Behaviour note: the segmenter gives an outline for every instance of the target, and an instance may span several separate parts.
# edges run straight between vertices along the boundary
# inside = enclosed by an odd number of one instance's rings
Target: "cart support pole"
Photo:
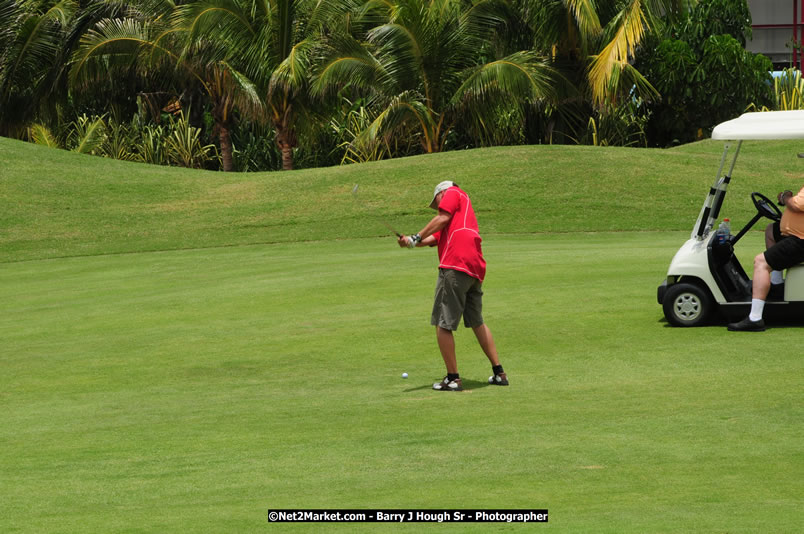
[[[727,176],[728,179],[727,182],[730,181],[736,162],[737,157],[740,151],[741,146],[743,141],[739,140],[737,146],[731,165],[729,172]]]

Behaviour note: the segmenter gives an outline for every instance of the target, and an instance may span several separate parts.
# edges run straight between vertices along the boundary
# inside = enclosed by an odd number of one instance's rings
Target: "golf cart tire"
[[[705,324],[712,317],[715,307],[714,300],[708,291],[695,284],[680,282],[668,287],[664,296],[663,307],[664,314],[669,323],[674,326],[687,327],[699,326]]]

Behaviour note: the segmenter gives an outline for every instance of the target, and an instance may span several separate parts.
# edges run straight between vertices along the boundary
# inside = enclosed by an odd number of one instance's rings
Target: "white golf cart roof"
[[[800,139],[804,138],[804,110],[759,112],[746,113],[737,118],[718,124],[712,132],[712,139],[721,140],[767,140]]]
[[[712,139],[726,141],[715,183],[710,189],[695,225],[691,237],[700,241],[709,234],[719,216],[720,210],[743,140],[773,140],[804,139],[804,110],[793,110],[791,111],[753,112],[744,114],[737,118],[719,124],[712,130]],[[728,171],[724,176],[723,171],[731,145],[730,141],[738,142]]]

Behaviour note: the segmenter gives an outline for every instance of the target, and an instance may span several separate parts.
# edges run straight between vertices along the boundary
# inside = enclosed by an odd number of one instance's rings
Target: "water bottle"
[[[725,244],[728,240],[730,236],[730,221],[728,218],[724,218],[724,219],[720,224],[716,232],[717,240],[717,244]]]

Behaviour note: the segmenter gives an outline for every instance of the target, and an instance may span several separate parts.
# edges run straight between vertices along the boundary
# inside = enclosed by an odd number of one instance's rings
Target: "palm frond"
[[[473,37],[477,39],[478,44],[482,43],[497,28],[501,27],[506,21],[506,3],[499,0],[481,0],[473,3],[468,9],[459,11],[457,17],[462,28],[462,33]]]
[[[393,81],[394,85],[401,90],[406,89],[413,89],[410,83],[427,82],[422,66],[424,59],[424,53],[423,46],[418,37],[410,27],[395,23],[383,25],[371,31],[368,36],[369,42],[379,46],[378,55],[384,66],[384,71]]]
[[[141,55],[148,58],[139,66],[154,65],[165,58],[178,59],[175,53],[152,40],[153,27],[148,24],[131,18],[122,19],[105,19],[99,22],[96,27],[84,35],[78,48],[73,56],[70,74],[70,80],[73,85],[81,86],[107,78],[110,71],[131,69],[136,66]]]
[[[629,63],[629,59],[633,57],[636,48],[644,36],[648,26],[648,22],[643,11],[643,0],[630,0],[628,4],[610,24],[613,31],[613,37],[603,48],[600,53],[592,57],[592,61],[589,71],[588,77],[594,103],[601,106],[612,93],[619,86],[615,83],[621,78],[616,74],[627,72]]]
[[[368,89],[376,86],[376,82],[384,75],[382,67],[375,57],[359,42],[350,36],[341,35],[330,38],[328,52],[313,78],[312,87],[312,93],[316,96],[322,97],[329,91],[349,85]]]
[[[233,0],[202,0],[181,5],[176,8],[172,17],[172,26],[187,32],[190,39],[195,40],[202,38],[208,38],[213,35],[216,40],[223,41],[227,44],[236,46],[250,40],[258,32],[254,25],[254,20],[246,10],[237,2]]]
[[[311,36],[295,44],[291,49],[289,54],[279,65],[275,70],[271,78],[269,91],[273,91],[277,87],[282,87],[293,91],[297,91],[306,85],[310,73],[312,62],[312,52],[316,49],[317,43]]]
[[[587,39],[598,35],[602,32],[602,28],[595,5],[594,0],[566,0],[567,9],[571,12],[582,35]]]
[[[480,102],[495,98],[512,98],[525,101],[546,100],[555,100],[557,95],[555,90],[558,73],[552,68],[547,60],[534,52],[519,52],[477,67],[466,79],[453,96],[451,102],[454,106],[463,101],[471,101]]]
[[[650,101],[659,98],[660,94],[646,78],[636,69],[628,63],[622,64],[614,64],[609,75],[608,85],[604,89],[602,97],[598,102],[599,107],[615,106],[620,98],[634,98],[639,97],[646,101]]]
[[[60,29],[67,25],[68,20],[76,10],[77,6],[72,0],[63,0],[53,6],[40,16],[30,16],[25,22],[18,35],[19,49],[17,54],[18,64],[30,56],[37,57],[45,59],[52,56],[58,48],[59,43],[54,41],[54,37],[61,34]]]
[[[17,15],[10,5],[3,5],[2,17],[12,19],[13,25],[4,32],[5,47],[2,52],[3,60],[0,64],[0,83],[0,94],[6,94],[14,85],[28,89],[52,64],[60,48],[64,30],[77,8],[77,4],[72,0],[63,0],[51,6],[45,13],[24,12],[20,7]]]
[[[383,111],[379,113],[375,120],[358,136],[358,141],[369,145],[376,142],[384,135],[389,135],[396,130],[408,126],[417,129],[422,135],[425,148],[438,144],[438,139],[435,139],[437,126],[433,113],[422,100],[422,95],[412,91],[406,91],[393,98]]]
[[[18,18],[20,9],[19,6],[15,0],[0,0],[0,39],[4,39],[13,34],[16,19]],[[0,40],[0,44],[4,41]]]
[[[311,3],[305,10],[309,15],[308,25],[316,30],[324,30],[327,32],[342,30],[348,31],[349,24],[360,8],[361,4],[360,0],[340,0],[336,2],[331,0],[307,0]],[[345,23],[346,28],[342,27]]]
[[[222,62],[222,66],[226,69],[231,77],[230,90],[233,93],[232,102],[240,111],[254,118],[259,118],[263,116],[264,112],[264,103],[254,82],[227,62]]]
[[[68,139],[69,146],[72,151],[84,154],[92,154],[105,140],[106,135],[105,131],[106,127],[103,117],[90,118],[85,115],[83,115],[71,124],[72,130]]]
[[[49,128],[45,125],[40,123],[35,123],[29,127],[28,132],[29,138],[33,143],[51,148],[61,148],[59,141]]]

